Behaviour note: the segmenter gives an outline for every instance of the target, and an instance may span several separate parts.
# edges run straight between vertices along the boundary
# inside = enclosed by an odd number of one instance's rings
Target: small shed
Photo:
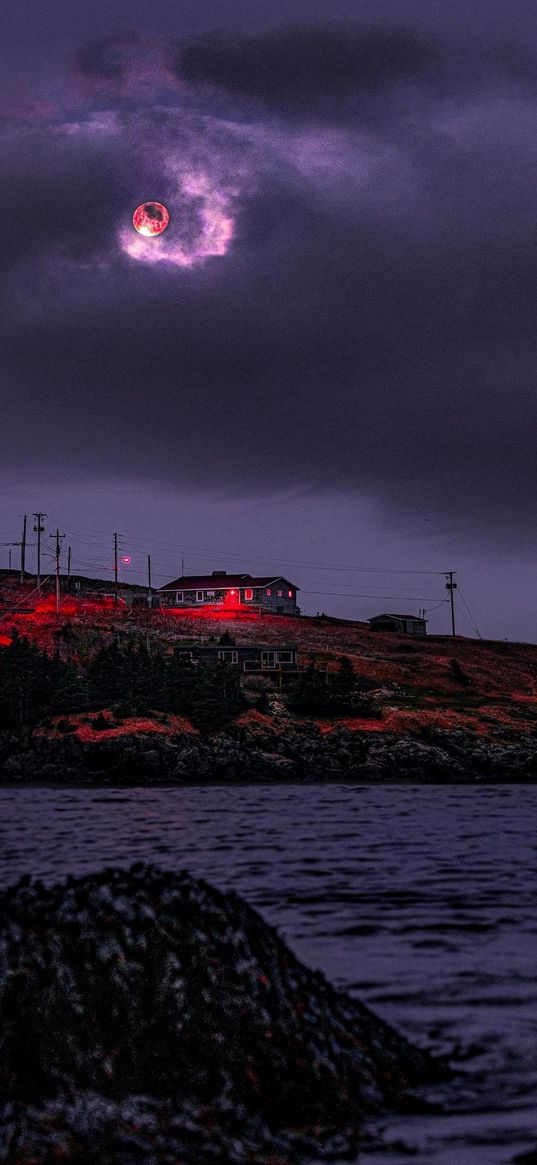
[[[368,620],[371,630],[387,631],[399,634],[415,635],[422,636],[427,634],[427,620],[419,616],[409,614],[391,613],[384,613],[373,617]]]

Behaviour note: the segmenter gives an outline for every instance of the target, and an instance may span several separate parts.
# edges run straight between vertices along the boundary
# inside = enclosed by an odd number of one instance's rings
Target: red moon
[[[132,220],[134,228],[141,234],[145,236],[153,236],[161,234],[168,226],[170,217],[169,212],[162,203],[154,201],[148,201],[138,206],[133,214]]]

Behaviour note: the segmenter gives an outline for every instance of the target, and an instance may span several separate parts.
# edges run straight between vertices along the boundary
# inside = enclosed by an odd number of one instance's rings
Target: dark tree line
[[[193,664],[183,653],[150,652],[143,639],[131,640],[126,646],[114,641],[101,647],[84,666],[65,661],[58,653],[51,656],[37,648],[30,640],[15,635],[10,646],[0,650],[0,728],[22,733],[48,717],[111,709],[117,718],[161,712],[186,716],[199,730],[212,731],[222,727],[245,706],[239,670],[223,661]],[[336,672],[327,673],[311,665],[303,671],[289,693],[289,705],[296,713],[315,716],[376,715],[370,698],[363,688],[365,682],[355,675],[350,661],[343,656]],[[103,719],[102,728],[109,723]]]
[[[113,710],[117,716],[143,715],[152,712],[174,713],[188,717],[199,729],[214,730],[223,725],[244,706],[239,673],[223,661],[197,665],[180,655],[149,652],[143,640],[132,641],[124,648],[115,641],[101,648],[83,668],[39,650],[29,640],[15,635],[12,644],[0,652],[0,728],[22,731],[35,725],[48,716],[65,715],[107,708]]]
[[[303,672],[289,693],[289,705],[296,712],[307,715],[331,717],[344,716],[373,716],[377,714],[371,698],[364,689],[365,680],[354,673],[352,662],[346,657],[341,657],[336,672],[327,672],[316,667],[313,661]]]

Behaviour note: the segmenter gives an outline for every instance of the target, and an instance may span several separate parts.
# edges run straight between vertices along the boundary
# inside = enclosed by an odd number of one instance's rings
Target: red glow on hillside
[[[248,618],[258,620],[262,618],[258,611],[252,610],[251,604],[243,604],[238,601],[227,601],[223,604],[207,605],[191,608],[181,607],[161,608],[162,615],[211,620],[250,617]]]
[[[56,613],[56,600],[55,595],[47,595],[39,599],[34,608],[34,613],[39,615],[52,613]],[[78,607],[76,601],[69,597],[62,597],[60,604],[60,611],[62,615],[75,615],[78,611]]]
[[[9,636],[2,634],[0,634],[0,646],[7,647],[11,645],[12,641],[12,640]]]

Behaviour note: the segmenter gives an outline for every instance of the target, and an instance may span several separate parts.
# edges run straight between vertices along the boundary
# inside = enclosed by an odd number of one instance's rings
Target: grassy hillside
[[[319,669],[336,670],[340,656],[347,656],[381,713],[379,718],[314,721],[325,734],[342,724],[354,731],[391,732],[404,735],[421,735],[426,728],[452,730],[460,728],[479,736],[532,733],[537,726],[537,645],[438,637],[419,639],[370,631],[366,625],[356,622],[307,617],[262,616],[249,612],[239,615],[219,613],[213,617],[197,613],[151,612],[127,608],[107,609],[80,599],[64,599],[60,616],[56,616],[51,596],[43,598],[30,613],[4,613],[0,625],[0,647],[9,643],[14,631],[32,640],[39,647],[82,665],[104,644],[116,639],[122,644],[141,637],[150,651],[172,651],[174,643],[207,641],[229,631],[237,643],[297,644],[301,666],[313,661]],[[287,713],[279,695],[270,702],[266,719],[279,725]],[[23,595],[11,592],[8,605],[25,600]]]

